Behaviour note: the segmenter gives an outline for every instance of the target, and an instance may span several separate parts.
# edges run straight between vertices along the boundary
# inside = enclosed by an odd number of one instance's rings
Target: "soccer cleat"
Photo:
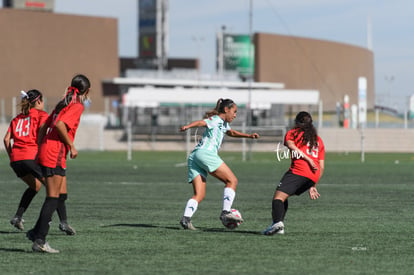
[[[24,228],[23,224],[24,220],[22,218],[18,216],[14,216],[10,221],[11,225],[12,225],[19,230],[24,230]]]
[[[184,215],[180,221],[181,226],[185,229],[192,230],[197,230],[192,224],[191,219],[190,217],[186,217]]]
[[[284,234],[284,224],[281,220],[280,222],[274,223],[271,225],[266,229],[262,232],[265,235],[282,234]]]
[[[76,233],[76,232],[69,224],[65,223],[60,223],[59,225],[59,229],[64,232],[68,235],[75,235]]]
[[[220,216],[220,219],[222,222],[226,220],[226,221],[243,222],[244,220],[240,217],[236,216],[235,214],[230,211],[227,211],[223,210]]]
[[[36,235],[36,234],[32,228],[31,230],[30,230],[26,233],[26,237],[33,242],[35,241]]]
[[[58,250],[51,248],[48,242],[44,242],[40,240],[35,240],[37,241],[33,242],[32,249],[34,252],[53,253],[59,253],[59,250]]]

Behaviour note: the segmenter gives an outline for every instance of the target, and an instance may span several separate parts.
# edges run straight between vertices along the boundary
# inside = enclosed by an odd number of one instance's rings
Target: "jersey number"
[[[319,153],[318,147],[314,147],[311,149],[309,148],[310,146],[309,142],[307,145],[308,149],[307,150],[307,154],[313,156],[314,158],[318,158],[318,151]]]
[[[28,118],[20,119],[19,119],[15,129],[15,131],[20,137],[23,136],[27,136],[29,135],[30,127],[30,117],[26,117]]]

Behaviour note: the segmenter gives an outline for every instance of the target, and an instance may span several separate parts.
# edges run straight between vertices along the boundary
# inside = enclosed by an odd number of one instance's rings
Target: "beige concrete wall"
[[[372,108],[375,102],[374,71],[374,59],[373,52],[367,49],[346,44],[320,40],[272,34],[258,33],[255,35],[256,51],[255,62],[255,77],[256,81],[267,82],[280,82],[285,83],[287,89],[314,89],[319,90],[323,105],[325,110],[335,110],[336,102],[342,102],[345,94],[350,95],[350,104],[357,104],[358,100],[358,77],[363,76],[367,77],[367,100],[368,108]]]
[[[390,153],[394,152],[405,153],[414,153],[414,145],[411,140],[414,140],[414,129],[364,129],[364,148],[365,152],[383,152]],[[327,152],[336,152],[340,153],[357,152],[361,152],[361,133],[359,130],[338,128],[320,129],[319,133],[324,142]],[[161,151],[165,150],[174,151],[186,151],[186,146],[185,142],[158,142],[154,143],[149,140],[148,141],[132,142],[133,150],[154,150]],[[120,139],[123,135],[122,131],[104,131],[104,146],[105,150],[127,150],[127,142],[121,142]],[[262,143],[259,140],[253,143],[252,150],[259,152],[274,152],[277,147],[277,142],[271,143],[270,142]],[[222,151],[242,151],[240,143],[232,143],[227,140],[223,142]],[[77,138],[77,144],[80,149],[87,149],[82,146],[80,134]],[[88,148],[97,148],[98,143],[94,142],[95,146]],[[194,145],[191,141],[191,150]]]
[[[414,129],[364,129],[363,133],[364,139],[364,150],[367,152],[391,152],[410,153],[414,152],[414,145],[412,141],[414,140]],[[324,141],[327,151],[342,152],[361,152],[361,131],[356,129],[347,129],[339,128],[337,129],[331,128],[329,129],[323,129],[319,130],[319,134]]]
[[[91,95],[92,99],[91,112],[104,112],[104,101],[102,93],[101,80],[119,76],[118,37],[117,20],[113,18],[79,16],[32,11],[9,9],[0,9],[0,81],[1,85],[0,98],[6,101],[6,114],[11,116],[11,98],[15,96],[19,97],[20,90],[39,89],[46,96],[49,110],[60,100],[74,75],[78,73],[82,73],[88,76],[92,83]]]

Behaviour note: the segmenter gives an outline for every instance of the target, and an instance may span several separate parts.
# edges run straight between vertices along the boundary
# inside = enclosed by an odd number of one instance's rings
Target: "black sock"
[[[284,203],[280,200],[277,199],[272,201],[272,214],[273,222],[276,223],[283,220],[283,218],[285,211]]]
[[[285,217],[285,216],[288,209],[288,201],[287,198],[284,202],[284,213],[282,219],[283,222]]]
[[[66,207],[65,202],[67,198],[67,194],[60,194],[57,208],[57,212],[61,223],[65,223],[67,222],[67,218]]]
[[[16,213],[16,216],[21,217],[26,210],[30,204],[33,198],[36,196],[37,192],[36,190],[29,188],[28,187],[24,193],[23,193],[18,209]]]
[[[50,197],[46,197],[46,198],[43,205],[38,219],[35,227],[34,230],[36,234],[36,239],[40,239],[43,241],[45,241],[47,235],[49,230],[49,224],[52,220],[52,216],[56,209],[58,204],[58,198]]]

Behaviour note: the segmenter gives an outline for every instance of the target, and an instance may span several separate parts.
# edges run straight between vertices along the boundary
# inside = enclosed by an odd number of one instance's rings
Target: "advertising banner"
[[[359,77],[358,80],[358,107],[359,123],[361,127],[364,127],[366,123],[367,119],[367,79],[364,77]]]
[[[139,0],[138,3],[139,14],[138,25],[139,39],[138,43],[139,49],[139,56],[142,58],[156,58],[157,56],[157,0]]]
[[[31,0],[33,1],[27,0],[4,0],[3,2],[3,6],[6,7],[20,9],[38,10],[47,11],[53,11],[55,1],[53,0]]]
[[[254,71],[254,46],[251,40],[249,35],[245,35],[223,34],[223,52],[224,66],[224,70],[229,71],[238,71],[242,75],[251,76]]]

